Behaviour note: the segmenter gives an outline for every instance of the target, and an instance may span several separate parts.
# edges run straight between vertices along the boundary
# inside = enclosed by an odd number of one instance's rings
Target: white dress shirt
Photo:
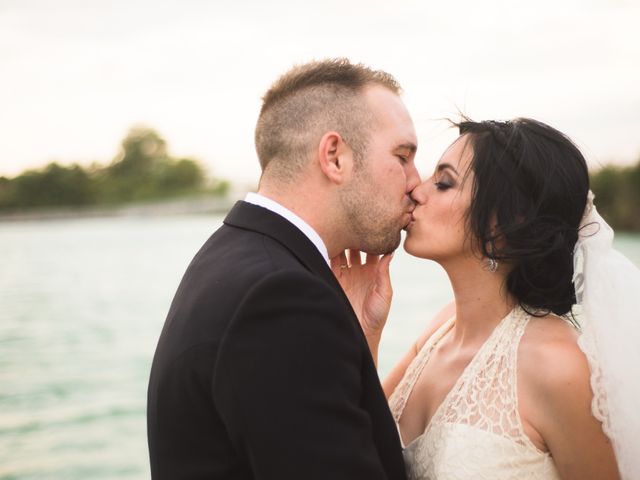
[[[257,193],[249,192],[244,201],[267,209],[283,217],[299,229],[315,246],[322,255],[329,266],[330,264],[327,248],[320,236],[310,225],[297,215],[277,202]]]

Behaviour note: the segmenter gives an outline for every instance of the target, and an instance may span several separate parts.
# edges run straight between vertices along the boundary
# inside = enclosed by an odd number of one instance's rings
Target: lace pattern
[[[530,316],[518,307],[501,321],[468,365],[436,411],[423,433],[406,447],[404,454],[409,478],[417,480],[490,479],[537,479],[546,480],[559,478],[551,457],[537,448],[526,435],[518,411],[517,386],[517,350]],[[438,342],[453,324],[453,320],[444,324],[425,345],[408,368],[404,378],[389,400],[394,418],[398,421],[414,386]]]
[[[590,370],[590,384],[593,394],[591,409],[593,416],[602,423],[603,430],[609,438],[613,438],[613,431],[609,417],[609,411],[606,390],[600,365],[597,359],[598,352],[595,332],[587,325],[583,325],[581,333],[578,339],[578,346],[585,355],[589,364]],[[576,315],[580,318],[579,314]]]
[[[432,335],[428,339],[408,367],[402,380],[392,394],[389,400],[390,409],[394,419],[398,423],[407,401],[416,382],[428,360],[434,347],[439,341],[450,329],[453,325],[454,317],[447,321]]]

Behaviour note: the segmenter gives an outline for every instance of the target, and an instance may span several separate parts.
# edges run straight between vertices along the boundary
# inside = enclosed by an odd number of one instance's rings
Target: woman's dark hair
[[[525,118],[502,122],[494,121],[475,122],[466,118],[456,125],[462,135],[467,134],[473,149],[473,157],[470,168],[474,174],[471,205],[468,214],[470,233],[478,241],[477,245],[482,255],[510,265],[511,269],[506,280],[506,288],[529,313],[540,316],[553,312],[558,315],[568,315],[575,300],[573,277],[573,253],[589,189],[588,169],[583,155],[568,137],[557,130],[541,122]]]

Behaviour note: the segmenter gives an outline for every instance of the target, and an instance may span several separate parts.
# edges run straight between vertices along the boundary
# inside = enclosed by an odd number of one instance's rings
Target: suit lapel
[[[258,232],[268,236],[279,242],[285,247],[309,270],[323,279],[341,294],[344,299],[348,300],[335,276],[322,255],[305,234],[283,217],[265,208],[239,200],[226,217],[224,223],[230,226]]]

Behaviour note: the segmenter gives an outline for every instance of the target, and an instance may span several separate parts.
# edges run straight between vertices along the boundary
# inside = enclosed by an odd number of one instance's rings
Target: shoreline
[[[236,201],[241,199],[245,195],[230,195],[225,197],[204,196],[180,198],[134,203],[112,206],[42,208],[8,213],[0,213],[0,223],[38,221],[116,217],[153,217],[192,214],[225,214],[232,208]]]

